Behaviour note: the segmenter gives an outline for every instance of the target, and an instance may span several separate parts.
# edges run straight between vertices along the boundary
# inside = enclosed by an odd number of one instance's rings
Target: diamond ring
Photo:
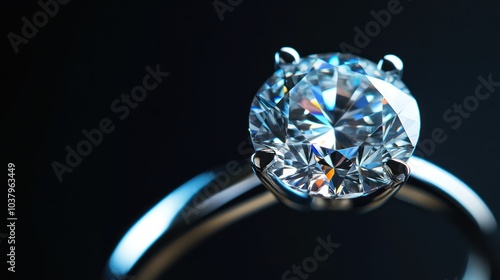
[[[426,160],[413,156],[420,132],[420,116],[417,102],[401,79],[404,64],[396,55],[388,54],[377,63],[348,53],[325,53],[302,57],[293,48],[285,47],[275,54],[276,71],[261,86],[251,104],[249,120],[249,133],[255,152],[249,161],[231,162],[225,166],[199,175],[184,184],[168,195],[131,227],[118,244],[110,257],[104,279],[126,279],[127,275],[136,275],[140,279],[161,279],[171,265],[197,244],[222,228],[279,201],[299,211],[323,210],[365,212],[378,208],[392,196],[430,211],[442,213],[450,217],[467,236],[472,248],[463,279],[496,279],[499,275],[497,241],[494,236],[497,232],[497,223],[490,209],[474,191],[455,176]]]

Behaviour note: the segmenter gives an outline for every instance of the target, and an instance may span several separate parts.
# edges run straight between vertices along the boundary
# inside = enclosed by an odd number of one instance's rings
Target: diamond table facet
[[[406,162],[413,152],[418,139],[420,128],[420,117],[417,103],[397,74],[380,70],[374,62],[349,54],[335,53],[313,55],[300,59],[297,63],[280,64],[280,68],[261,86],[252,102],[249,121],[251,138],[255,150],[272,149],[278,157],[267,170],[269,174],[291,188],[302,191],[310,195],[332,198],[351,198],[365,195],[391,184],[392,180],[386,164],[390,159],[398,159]]]

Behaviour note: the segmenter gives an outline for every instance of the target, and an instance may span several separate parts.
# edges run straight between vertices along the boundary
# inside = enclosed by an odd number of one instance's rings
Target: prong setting
[[[269,166],[274,161],[276,154],[272,149],[262,149],[264,150],[260,150],[253,154],[253,155],[251,159],[252,163],[252,167],[257,171],[259,172],[263,172],[265,168]]]
[[[275,65],[278,66],[282,64],[294,63],[295,64],[299,62],[300,60],[300,56],[298,52],[293,48],[289,47],[282,47],[280,50],[275,53]]]
[[[400,79],[402,78],[404,64],[401,59],[397,56],[393,54],[388,54],[378,61],[377,67],[378,69],[385,72],[396,76]]]
[[[399,185],[405,182],[409,178],[410,174],[410,169],[408,165],[404,162],[400,160],[394,159],[390,159],[386,164],[387,170],[393,182],[393,185]]]
[[[252,168],[265,187],[269,190],[284,204],[294,209],[302,211],[319,210],[350,211],[363,212],[367,212],[377,208],[385,203],[389,198],[393,196],[406,181],[409,178],[410,172],[409,166],[402,161],[390,159],[385,166],[386,171],[392,180],[390,184],[373,192],[357,197],[352,198],[332,197],[324,197],[316,195],[310,195],[285,185],[281,180],[269,174],[268,169],[276,161],[277,156],[274,150],[270,149],[263,149],[254,153],[251,158]]]

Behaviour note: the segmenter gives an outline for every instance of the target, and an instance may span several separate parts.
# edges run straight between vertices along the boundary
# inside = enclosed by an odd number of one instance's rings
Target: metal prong
[[[260,150],[253,154],[251,158],[252,165],[255,171],[260,172],[262,172],[267,166],[273,162],[276,155],[276,153],[271,149],[266,149],[264,150]]]
[[[298,52],[294,49],[290,47],[282,47],[280,50],[275,53],[275,63],[278,67],[281,64],[294,63],[298,63],[300,60],[300,56]]]
[[[379,61],[377,67],[378,69],[397,76],[401,80],[402,76],[404,65],[402,61],[398,56],[391,54],[387,54]]]
[[[285,184],[275,176],[270,176],[267,169],[276,161],[277,155],[273,149],[265,149],[264,150],[260,150],[254,153],[251,158],[252,168],[257,176],[265,187],[269,190],[282,202],[292,208],[299,210],[311,210],[311,197],[305,193],[297,190],[294,190]]]
[[[394,159],[390,159],[386,164],[387,167],[391,177],[392,178],[394,183],[394,187],[398,186],[404,183],[409,178],[410,174],[410,169],[408,165],[404,162],[399,160]]]

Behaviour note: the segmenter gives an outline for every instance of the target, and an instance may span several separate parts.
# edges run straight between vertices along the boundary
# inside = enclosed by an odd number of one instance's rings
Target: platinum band
[[[272,205],[277,202],[275,196],[265,188],[255,188],[262,183],[253,172],[248,161],[242,164],[243,172],[230,178],[229,182],[215,191],[213,189],[214,171],[202,173],[179,187],[163,199],[149,211],[126,233],[113,252],[107,265],[104,279],[126,279],[126,275],[137,275],[134,279],[155,280],[192,248],[217,231],[245,217]],[[443,214],[453,221],[466,236],[471,245],[468,264],[462,279],[498,279],[500,270],[498,254],[498,226],[493,214],[486,204],[470,187],[450,173],[427,161],[413,156],[408,162],[412,172],[409,181],[396,193],[396,198],[429,211]],[[190,205],[202,193],[205,198],[186,222],[186,209],[194,209]]]

